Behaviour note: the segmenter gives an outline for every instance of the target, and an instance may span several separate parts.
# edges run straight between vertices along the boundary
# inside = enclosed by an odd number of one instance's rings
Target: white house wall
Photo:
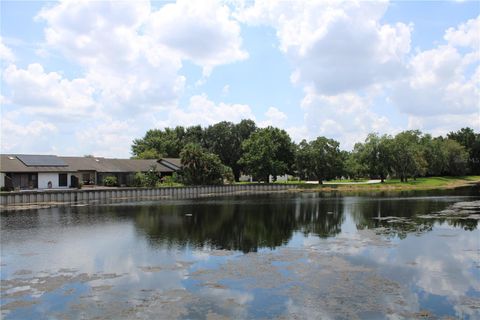
[[[67,174],[67,186],[65,187],[59,187],[59,174],[58,172],[56,173],[38,173],[38,188],[41,189],[48,189],[48,182],[52,182],[52,188],[68,188],[70,184],[72,174],[70,173]]]
[[[0,187],[4,187],[5,185],[5,175],[4,173],[0,173]]]

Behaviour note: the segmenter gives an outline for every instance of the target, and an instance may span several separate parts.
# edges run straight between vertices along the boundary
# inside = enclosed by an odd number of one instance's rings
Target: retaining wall
[[[39,190],[12,192],[0,194],[0,204],[2,208],[12,208],[16,206],[35,205],[63,205],[114,200],[139,201],[146,200],[175,199],[183,199],[236,194],[255,194],[269,192],[285,191],[297,188],[297,185],[281,184],[243,184],[241,185],[201,186],[181,187],[149,188],[122,188],[100,189],[80,189],[52,190]]]

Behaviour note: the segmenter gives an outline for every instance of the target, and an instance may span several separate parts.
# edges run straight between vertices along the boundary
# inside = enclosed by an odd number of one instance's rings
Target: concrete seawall
[[[190,199],[223,195],[248,194],[257,194],[262,193],[286,191],[297,188],[297,185],[281,184],[243,184],[241,185],[194,186],[188,187],[141,188],[86,189],[42,190],[11,192],[0,195],[0,209],[5,210],[11,210],[53,206],[64,205],[87,204],[93,202],[102,202],[137,201],[171,199]]]

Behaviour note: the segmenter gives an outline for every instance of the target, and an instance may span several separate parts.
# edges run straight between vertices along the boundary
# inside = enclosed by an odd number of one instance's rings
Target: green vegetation
[[[142,172],[137,172],[134,179],[135,186],[140,187],[156,187],[160,184],[161,180],[160,179],[160,175],[155,166],[152,165],[149,170],[149,171],[144,173]]]
[[[343,163],[342,155],[339,149],[339,143],[332,139],[328,139],[324,137],[319,137],[315,140],[310,142],[303,140],[299,145],[296,154],[296,165],[299,176],[303,178],[318,180],[320,185],[324,179],[332,179],[342,175]]]
[[[269,175],[273,176],[275,181],[277,176],[293,172],[293,168],[295,153],[295,146],[286,132],[277,128],[272,127],[268,127],[263,129],[259,129],[255,132],[246,140],[242,144],[243,155],[239,162],[245,169],[245,173],[253,176],[255,180],[260,180],[265,182],[269,182]]]
[[[189,143],[184,148],[180,154],[182,166],[183,166],[181,179],[187,184],[192,185],[211,185],[222,184],[226,180],[233,181],[233,174],[231,168],[224,166],[217,155],[206,151],[200,146],[193,143]]]
[[[433,137],[418,130],[403,131],[393,136],[370,133],[363,142],[356,143],[351,152],[341,151],[339,141],[320,136],[310,141],[303,140],[297,146],[285,131],[274,127],[258,128],[252,120],[243,120],[237,124],[224,121],[208,127],[194,126],[186,128],[182,127],[149,130],[143,138],[134,140],[132,147],[133,157],[141,158],[181,157],[185,168],[175,183],[196,184],[218,184],[227,181],[238,181],[241,174],[251,175],[255,181],[268,182],[271,175],[274,181],[278,175],[289,174],[299,179],[320,181],[331,180],[341,182],[378,179],[390,186],[395,185],[415,186],[422,185],[427,177],[441,177],[475,175],[480,175],[480,135],[469,128],[463,128],[458,131],[448,133],[446,137]],[[137,176],[140,185],[155,185],[159,182],[147,178],[148,172]],[[395,184],[393,179],[398,179],[399,183]]]
[[[187,144],[193,143],[198,145],[207,151],[215,154],[220,158],[221,162],[231,168],[237,182],[244,167],[238,162],[242,155],[242,144],[249,136],[258,129],[252,120],[243,120],[237,124],[224,121],[208,127],[204,129],[199,126],[194,126],[185,128],[180,126],[173,128],[166,128],[163,130],[155,129],[147,131],[145,135],[142,139],[135,139],[131,148],[134,158],[145,159],[152,159],[164,157],[178,158]]]
[[[179,178],[177,174],[175,173],[174,172],[172,176],[167,176],[163,177],[161,183],[156,185],[158,186],[156,187],[180,187],[184,186],[183,184],[179,182]]]
[[[398,179],[393,179],[386,181],[386,185],[405,186],[432,187],[446,186],[459,183],[467,182],[480,181],[480,176],[470,176],[466,177],[425,177],[417,178],[416,180],[412,180],[407,182],[403,182]]]
[[[242,156],[242,143],[249,138],[251,134],[257,130],[255,123],[250,120],[244,120],[235,125],[234,123],[224,121],[208,127],[205,129],[204,134],[203,146],[210,152],[218,155],[222,163],[231,168],[234,180],[238,180],[242,171],[246,171],[239,160]]]
[[[455,188],[465,186],[474,183],[480,183],[480,176],[472,176],[450,177],[422,177],[415,180],[410,180],[406,182],[403,182],[399,179],[388,179],[383,183],[369,184],[365,183],[353,184],[347,184],[343,183],[318,185],[312,184],[300,184],[299,188],[308,190],[329,191],[333,190],[338,191],[391,191],[414,190],[445,189]]]
[[[118,186],[118,181],[116,176],[106,176],[103,180],[103,184],[108,187],[111,187]]]

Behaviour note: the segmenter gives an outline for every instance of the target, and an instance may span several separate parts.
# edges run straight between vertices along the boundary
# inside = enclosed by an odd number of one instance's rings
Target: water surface
[[[428,317],[474,319],[480,318],[480,233],[477,219],[441,217],[437,220],[424,216],[442,210],[457,202],[480,200],[478,189],[466,189],[461,191],[357,194],[313,193],[221,197],[217,198],[55,208],[1,214],[1,299],[2,319],[82,319],[86,318],[209,319],[293,318],[324,319],[371,319]]]

